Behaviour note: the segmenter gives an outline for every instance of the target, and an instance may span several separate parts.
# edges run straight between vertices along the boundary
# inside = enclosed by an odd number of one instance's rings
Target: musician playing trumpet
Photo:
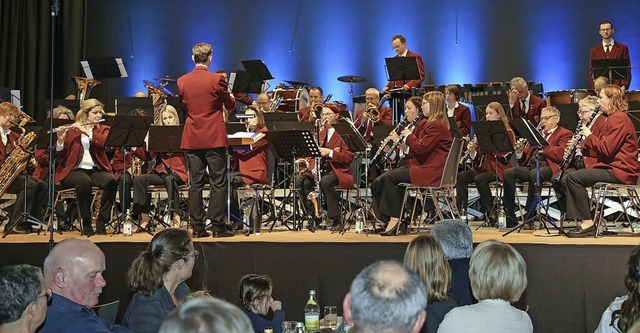
[[[354,124],[359,131],[363,136],[367,142],[371,142],[372,136],[372,128],[375,126],[392,126],[392,109],[383,105],[379,106],[380,100],[380,92],[375,88],[370,88],[365,91],[366,107],[356,111]],[[371,120],[372,116],[368,111],[371,110],[377,110],[378,115],[377,119]]]
[[[529,212],[536,190],[536,161],[535,154],[538,149],[527,145],[515,151],[515,154],[520,166],[511,168],[504,171],[503,176],[503,200],[507,216],[507,227],[514,227],[518,224],[515,216],[516,182],[529,182],[526,204],[526,212]],[[562,127],[558,126],[560,119],[560,111],[554,107],[545,107],[541,113],[540,122],[541,134],[549,144],[549,145],[541,149],[541,153],[539,157],[539,170],[540,182],[550,181],[554,174],[559,173],[558,164],[563,160],[564,150],[572,136],[572,132]]]
[[[493,203],[494,201],[489,184],[497,179],[502,181],[504,171],[511,166],[510,157],[504,153],[495,155],[493,154],[483,154],[477,142],[477,138],[473,138],[467,145],[468,156],[473,160],[477,168],[459,173],[457,177],[456,190],[456,200],[457,206],[460,211],[466,210],[468,202],[468,187],[471,182],[475,183],[480,197],[481,205],[486,217],[491,218],[486,215],[493,211]],[[512,144],[515,144],[515,135],[509,124],[509,121],[501,104],[497,102],[490,102],[486,108],[486,121],[502,121],[506,129]]]
[[[321,87],[316,86],[309,89],[309,100],[310,106],[305,107],[298,110],[298,118],[300,122],[314,122],[317,118],[315,112],[315,106],[313,109],[311,108],[314,104],[318,105],[323,102],[323,91]]]

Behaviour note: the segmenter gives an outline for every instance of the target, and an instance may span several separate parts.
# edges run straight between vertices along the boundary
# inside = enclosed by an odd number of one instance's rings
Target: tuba
[[[154,125],[162,125],[162,113],[167,103],[166,99],[168,95],[162,87],[163,86],[156,86],[149,81],[145,80],[143,82],[145,87],[148,91],[148,95],[152,97],[153,106],[154,112]]]
[[[4,195],[8,188],[16,178],[26,167],[29,161],[29,155],[33,152],[29,147],[30,145],[36,137],[36,132],[25,133],[24,125],[35,122],[29,115],[21,111],[15,124],[20,130],[22,134],[19,140],[15,144],[15,148],[6,158],[0,167],[0,198]]]
[[[76,100],[82,101],[88,98],[91,91],[93,87],[101,83],[100,81],[93,79],[86,78],[82,77],[69,77],[76,85]]]

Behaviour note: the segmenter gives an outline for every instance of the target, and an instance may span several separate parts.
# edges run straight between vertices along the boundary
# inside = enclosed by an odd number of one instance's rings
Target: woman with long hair
[[[272,295],[273,287],[271,278],[267,275],[247,274],[240,280],[238,288],[238,304],[248,316],[251,321],[254,331],[259,332],[263,332],[266,327],[272,327],[274,333],[282,333],[283,326],[282,324],[285,318],[285,314],[282,310],[282,305],[280,301],[273,299]],[[269,314],[272,319],[266,319]]]

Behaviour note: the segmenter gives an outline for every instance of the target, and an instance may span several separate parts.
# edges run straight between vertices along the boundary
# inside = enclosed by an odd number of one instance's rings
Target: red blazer
[[[239,171],[245,184],[267,184],[268,180],[268,152],[269,146],[267,140],[263,138],[254,143],[251,150],[232,153],[232,170]],[[269,130],[265,127],[254,129],[254,133],[265,133]]]
[[[221,74],[209,72],[206,67],[196,66],[193,71],[184,75],[177,80],[179,95],[182,99],[182,105],[187,115],[182,138],[181,149],[188,150],[206,149],[227,147],[227,132],[223,117],[222,108],[223,104],[229,111],[235,109],[235,100],[231,96],[228,90],[227,82]]]
[[[362,116],[362,114],[366,109],[366,107],[361,109],[356,112],[354,119],[356,120],[354,124],[359,129],[360,133],[364,136],[367,141],[370,141],[372,137],[372,127],[375,126],[392,126],[392,109],[385,106],[379,107],[380,117],[379,121],[375,123],[369,123],[374,126],[368,125],[369,127],[367,129],[367,125],[360,125],[365,121],[365,117]]]
[[[0,165],[15,148],[15,143],[19,140],[20,136],[18,133],[11,131],[9,135],[9,139],[6,146],[2,143],[2,140],[0,140]]]
[[[586,169],[592,169],[593,165],[597,163],[597,158],[598,154],[594,150],[584,147],[582,150],[583,161]],[[606,117],[604,114],[600,114],[595,120],[590,129],[593,135],[597,137],[602,137],[603,132],[606,121]]]
[[[510,159],[505,162],[503,162],[500,156],[505,154],[499,154],[498,157],[497,167],[496,166],[496,162],[495,155],[487,153],[483,156],[482,160],[482,164],[480,165],[479,170],[485,171],[495,171],[497,170],[498,178],[501,182],[503,179],[503,174],[506,169],[512,167]],[[512,144],[515,144],[515,134],[509,127],[507,130]],[[481,158],[481,150],[479,146],[476,146],[476,151],[479,153],[476,155],[476,159]]]
[[[627,65],[630,66],[630,62],[629,53],[627,46],[618,42],[614,41],[614,45],[612,47],[608,58],[605,51],[601,43],[591,49],[590,53],[589,66],[589,75],[588,79],[590,88],[594,90],[593,70],[592,66],[591,61],[595,59],[624,59],[627,61]],[[624,85],[628,89],[631,83],[631,69],[628,72],[628,80],[613,80],[613,84],[620,86]]]
[[[49,166],[48,149],[37,149],[34,154],[36,161],[35,169],[32,176],[37,179],[44,180],[48,174]],[[1,146],[1,141],[0,144]]]
[[[406,57],[416,57],[417,59],[418,67],[420,76],[420,80],[410,80],[405,82],[410,88],[419,87],[425,78],[425,68],[424,63],[422,57],[418,54],[409,50],[408,49]],[[396,81],[391,81],[386,85],[390,89],[399,88],[403,88],[403,81],[398,80]],[[395,56],[398,57],[398,55]]]
[[[525,113],[527,118],[535,127],[539,122],[542,109],[547,106],[546,100],[536,96],[530,92],[529,109],[524,112],[521,109],[521,100],[519,99],[517,100],[512,109],[512,114],[513,118],[522,118]]]
[[[406,139],[406,143],[410,149],[406,159],[412,184],[420,186],[439,186],[443,172],[448,153],[451,147],[452,139],[447,125],[446,120],[436,120],[429,123],[427,119],[422,119],[417,124],[414,131]]]
[[[185,158],[185,153],[173,153],[170,155],[166,153],[160,154],[160,159],[157,158],[159,154],[155,153],[149,153],[149,160],[155,160],[155,165],[153,169],[147,171],[147,174],[169,174],[170,167],[179,177],[186,185],[188,182],[188,174],[187,169],[184,162]]]
[[[453,117],[459,129],[463,136],[469,134],[471,130],[471,115],[470,108],[464,104],[458,103],[458,107],[455,107]]]
[[[328,148],[333,149],[333,158],[329,159],[329,162],[333,170],[337,176],[341,187],[346,189],[353,188],[354,182],[351,170],[351,162],[353,161],[354,155],[349,149],[337,132],[334,132],[326,146]],[[321,147],[325,146],[325,142],[327,138],[327,129],[325,128],[320,131],[319,136],[320,141],[319,144]],[[310,168],[314,168],[315,164],[314,159],[310,164]]]
[[[597,155],[597,162],[592,166],[595,168],[600,168],[608,170],[615,178],[628,185],[634,185],[637,183],[640,166],[638,162],[638,154],[637,137],[634,126],[626,112],[617,112],[607,117],[602,131],[599,136],[593,135],[588,136],[585,140],[585,147],[594,151]]]
[[[543,148],[543,153],[547,160],[547,164],[551,167],[553,175],[559,172],[558,164],[563,160],[564,152],[569,140],[573,137],[573,132],[559,126],[558,126],[548,139],[549,146]],[[524,150],[522,158],[520,160],[520,165],[527,165],[534,156],[536,149],[527,145]]]
[[[131,166],[131,160],[132,156],[134,156],[141,160],[146,162],[149,159],[148,152],[141,148],[138,148],[134,151],[128,150],[127,157],[126,166],[123,162],[124,153],[118,147],[115,151],[112,161],[112,165],[113,171],[117,180],[120,181],[120,177],[122,176],[123,168],[128,170]],[[141,173],[147,173],[147,165],[143,163]]]
[[[311,114],[310,109],[309,107],[305,107],[298,110],[298,117],[300,122],[311,122],[315,121],[316,117],[315,119]]]
[[[63,149],[57,153],[60,161],[56,169],[55,181],[58,182],[62,180],[67,176],[69,172],[76,170],[81,161],[84,151],[81,142],[81,131],[77,129],[73,128],[67,131]],[[110,130],[109,126],[103,125],[99,127],[94,127],[92,140],[90,142],[90,153],[96,168],[102,171],[112,172],[112,168],[107,157],[104,144]]]

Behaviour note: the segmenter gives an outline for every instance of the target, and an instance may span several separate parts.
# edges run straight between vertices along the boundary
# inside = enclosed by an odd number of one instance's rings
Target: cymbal
[[[177,80],[169,77],[165,77],[161,78],[155,78],[154,80],[160,81],[163,82],[177,82]]]
[[[342,82],[349,83],[357,83],[366,81],[366,79],[365,78],[361,76],[351,75],[347,75],[345,76],[341,76],[337,78],[337,80]]]
[[[305,82],[298,81],[288,80],[283,81],[293,86],[305,86],[308,84]]]

